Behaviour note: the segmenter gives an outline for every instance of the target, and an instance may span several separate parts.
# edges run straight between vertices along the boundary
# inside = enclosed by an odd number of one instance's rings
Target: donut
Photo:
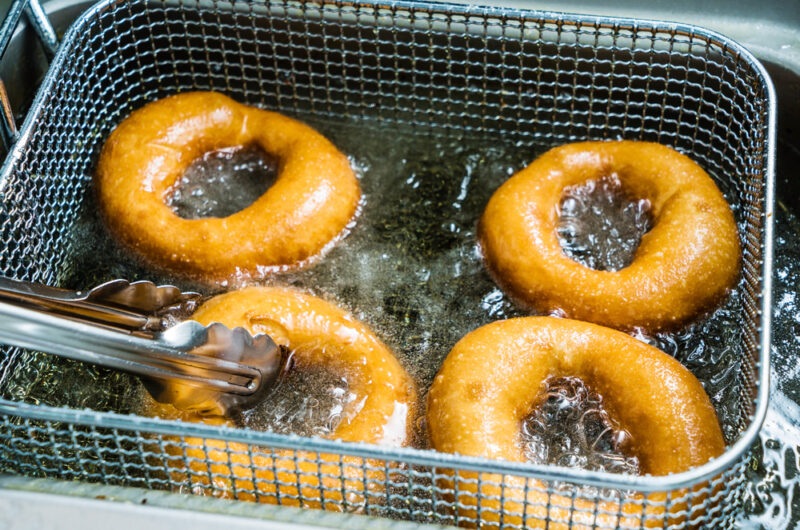
[[[441,452],[520,462],[526,462],[521,442],[521,423],[539,405],[548,377],[576,376],[601,396],[608,412],[632,437],[626,451],[639,458],[642,473],[652,475],[678,473],[703,464],[723,453],[725,444],[715,411],[700,382],[685,367],[668,355],[619,331],[585,322],[551,317],[525,317],[490,323],[464,336],[447,356],[430,389],[427,404],[427,423],[432,447]],[[499,510],[504,511],[503,524],[521,525],[525,516],[527,525],[553,528],[605,526],[663,526],[665,517],[677,523],[675,513],[687,510],[687,502],[672,494],[669,515],[664,512],[665,493],[648,494],[651,503],[643,513],[641,494],[624,496],[621,504],[611,500],[594,503],[568,493],[547,495],[543,481],[519,477],[485,473],[481,474],[480,511],[478,515],[478,472],[458,471],[458,501],[460,517],[492,528],[500,522]],[[451,473],[439,486],[453,493],[455,473]],[[699,495],[692,499],[694,516],[706,497]]]
[[[651,332],[679,326],[714,306],[736,284],[740,266],[740,248],[736,224],[730,207],[710,176],[691,160],[668,147],[654,143],[629,141],[573,143],[551,149],[504,183],[491,197],[479,223],[479,240],[488,267],[497,282],[514,298],[538,312],[588,321],[622,330],[642,329]],[[616,174],[626,195],[650,201],[653,226],[643,237],[630,265],[618,271],[593,270],[574,261],[563,252],[556,231],[559,215],[559,204],[566,188],[602,178]]]
[[[416,390],[413,381],[388,348],[363,324],[341,309],[321,299],[290,288],[272,287],[251,287],[210,298],[191,317],[205,325],[218,321],[230,327],[241,326],[255,333],[267,333],[281,346],[291,350],[295,370],[323,367],[344,374],[355,399],[345,407],[342,422],[326,437],[347,442],[360,442],[397,447],[409,444],[415,416]],[[320,453],[251,447],[241,443],[185,436],[183,444],[177,439],[168,440],[166,451],[177,457],[173,480],[191,486],[212,487],[215,494],[222,497],[276,504],[311,507],[340,511],[345,505],[358,506],[369,492],[382,488],[386,478],[386,464],[355,457]],[[145,415],[220,425],[235,426],[230,419],[177,411],[174,407],[149,401]]]
[[[150,103],[132,113],[115,128],[103,146],[94,178],[101,215],[114,236],[146,261],[167,271],[206,281],[223,281],[228,278],[261,276],[272,268],[296,265],[318,254],[344,230],[355,214],[360,200],[359,184],[347,158],[325,138],[307,125],[279,114],[243,105],[217,92],[190,92],[175,95]],[[189,165],[207,152],[239,146],[257,146],[279,160],[277,178],[270,188],[249,206],[225,218],[184,219],[178,216],[165,202]]]

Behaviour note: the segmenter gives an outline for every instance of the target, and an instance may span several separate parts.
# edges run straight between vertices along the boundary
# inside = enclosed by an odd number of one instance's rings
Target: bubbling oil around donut
[[[303,436],[327,436],[334,432],[342,421],[357,414],[360,403],[354,403],[358,396],[350,391],[346,375],[319,367],[304,367],[300,369],[290,369],[279,380],[264,401],[252,408],[242,412],[236,423],[248,429]]]
[[[633,200],[626,195],[616,173],[606,177],[566,189],[559,206],[559,219],[557,229],[559,241],[565,254],[574,260],[592,269],[604,271],[617,271],[629,265],[633,259],[642,237],[651,227],[652,223],[649,215],[650,207],[649,201],[643,199]]]
[[[249,206],[271,186],[277,175],[277,159],[256,146],[247,146],[210,151],[192,162],[176,185],[166,202],[178,216],[187,219],[196,219],[214,217],[222,218],[233,214]]]
[[[549,378],[545,383],[545,395],[541,403],[522,423],[522,448],[527,459],[532,463],[555,465],[615,473],[640,474],[638,458],[624,455],[624,448],[631,438],[628,432],[619,428],[604,408],[602,397],[588,389],[581,379],[573,377]]]
[[[487,273],[476,240],[476,223],[493,192],[514,173],[525,167],[549,146],[530,147],[498,138],[430,136],[423,129],[394,124],[382,125],[363,120],[327,122],[305,116],[304,120],[316,128],[348,156],[360,179],[365,199],[361,214],[351,232],[311,267],[277,272],[267,280],[249,280],[253,283],[295,286],[345,308],[370,327],[391,348],[418,384],[419,395],[423,397],[447,354],[463,335],[491,321],[529,315],[502,291]],[[24,352],[0,370],[0,394],[21,401],[99,410],[136,411],[136,378],[39,353]],[[741,301],[735,292],[718,310],[683,330],[640,338],[674,355],[698,376],[715,405],[729,443],[738,437],[738,388],[736,380],[741,334]],[[66,288],[85,289],[112,278],[146,279],[212,295],[232,287],[196,285],[182,278],[161,275],[137,261],[109,237],[99,218],[92,194],[87,194],[87,202],[74,229],[72,253],[57,280]],[[307,426],[291,417],[298,404],[276,399],[271,410],[255,411],[249,419],[252,430],[292,421],[297,434],[316,433],[328,414],[310,400],[316,411],[309,413],[295,412],[295,418],[312,419]],[[324,380],[313,397],[322,403],[344,387],[336,380]],[[736,187],[718,180],[735,212],[738,208]],[[575,437],[571,426],[560,426],[547,437]],[[296,396],[301,404],[306,397],[303,392],[287,392]],[[796,231],[782,230],[796,239]]]

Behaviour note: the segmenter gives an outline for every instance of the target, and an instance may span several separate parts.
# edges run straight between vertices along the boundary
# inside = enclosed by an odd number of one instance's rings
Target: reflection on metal
[[[0,28],[0,61],[6,51],[23,12],[26,13],[38,36],[48,57],[53,58],[58,45],[58,41],[55,31],[38,0],[14,0]],[[12,109],[4,83],[0,78],[0,102],[2,113],[0,117],[0,131],[5,148],[9,150],[17,138],[18,133]]]
[[[37,34],[44,49],[48,59],[52,59],[55,54],[58,47],[58,39],[55,31],[39,1],[40,0],[28,0],[28,5],[25,11],[27,17]]]
[[[0,276],[0,343],[34,349],[139,375],[151,380],[147,385],[156,399],[170,403],[181,409],[189,409],[224,415],[248,402],[260,399],[271,387],[284,364],[281,351],[267,335],[252,336],[243,328],[230,329],[218,322],[206,326],[189,320],[169,326],[168,312],[177,312],[179,319],[187,317],[201,295],[194,293],[184,293],[173,286],[158,286],[148,281],[113,280],[84,293],[61,289]]]
[[[11,104],[8,97],[5,84],[1,78],[0,80],[0,112],[2,112],[2,139],[6,149],[9,149],[16,139],[18,134],[18,132],[13,114]]]
[[[190,527],[194,530],[307,530],[323,528],[357,530],[444,530],[443,526],[404,522],[380,518],[279,506],[260,505],[138,488],[0,475],[0,528],[23,528],[27,530],[47,530],[64,527],[66,521],[79,525],[83,529],[138,530],[142,528],[163,529]]]
[[[14,0],[0,28],[0,59],[2,59],[23,12],[27,4],[27,0]],[[6,149],[9,149],[16,139],[18,133],[5,86],[0,79],[0,105],[2,105],[2,113],[0,126],[2,134],[2,139]]]

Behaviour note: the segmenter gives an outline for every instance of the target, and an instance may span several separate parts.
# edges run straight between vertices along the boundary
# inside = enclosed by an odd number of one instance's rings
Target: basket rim
[[[690,487],[721,474],[745,456],[757,437],[768,410],[771,336],[773,248],[777,104],[774,86],[765,68],[753,54],[739,43],[715,31],[691,24],[634,18],[585,15],[528,9],[464,4],[442,1],[387,0],[297,0],[282,0],[274,3],[287,5],[350,6],[354,9],[365,8],[401,9],[411,11],[436,11],[452,15],[531,19],[549,23],[567,23],[636,31],[666,31],[698,38],[720,46],[722,52],[732,54],[752,67],[766,94],[765,171],[764,221],[761,290],[759,359],[756,367],[759,373],[755,412],[750,416],[750,424],[721,456],[690,470],[665,476],[631,476],[548,465],[515,462],[437,452],[429,449],[399,448],[253,431],[237,428],[214,426],[115,413],[37,405],[0,399],[0,414],[47,421],[70,422],[86,426],[150,432],[166,435],[193,436],[303,451],[338,453],[366,458],[400,461],[415,465],[513,475],[551,481],[560,481],[646,492],[664,491]],[[42,115],[45,97],[58,81],[58,72],[69,58],[70,46],[97,14],[124,0],[101,0],[79,16],[65,34],[26,116],[17,139],[0,169],[0,200],[12,172]],[[244,0],[231,0],[225,4],[234,6]]]

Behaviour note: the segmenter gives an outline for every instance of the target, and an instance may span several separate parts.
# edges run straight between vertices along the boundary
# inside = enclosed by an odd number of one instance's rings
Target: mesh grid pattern
[[[19,141],[3,168],[0,210],[0,273],[57,286],[70,266],[69,229],[90,190],[91,173],[104,139],[123,117],[149,101],[184,90],[209,89],[223,92],[240,101],[298,116],[344,117],[410,125],[428,134],[470,134],[511,138],[524,145],[550,146],[568,141],[623,138],[656,141],[677,148],[716,175],[727,176],[740,206],[743,249],[739,431],[751,424],[759,381],[761,289],[766,206],[768,94],[757,68],[731,44],[693,28],[626,21],[547,15],[518,11],[389,2],[383,5],[280,1],[255,4],[212,0],[127,1],[102,3],[69,35]],[[413,465],[390,452],[382,459],[227,442],[214,443],[142,430],[100,427],[101,423],[32,419],[23,406],[15,416],[1,416],[0,464],[6,472],[159,488],[444,523],[495,521],[510,527],[537,525],[543,517],[575,523],[588,516],[598,526],[614,526],[617,516],[628,517],[633,524],[682,526],[728,524],[741,502],[745,459],[691,490],[673,490],[660,497],[579,487],[566,472],[561,481],[536,480],[482,472],[452,472],[460,466]],[[0,373],[13,368],[14,348],[0,352]]]
[[[408,465],[401,458],[369,459],[310,451],[283,449],[215,440],[162,435],[131,429],[88,427],[21,418],[4,418],[0,424],[0,454],[4,461],[4,470],[35,476],[57,476],[64,479],[153,488],[168,488],[197,494],[406,519],[412,521],[457,524],[497,521],[509,528],[537,526],[543,513],[549,513],[553,522],[578,522],[597,517],[596,528],[614,528],[620,516],[634,526],[671,523],[679,527],[698,522],[712,524],[728,521],[735,512],[746,462],[742,461],[697,489],[672,491],[658,497],[647,498],[633,493],[589,487],[566,481],[548,483],[531,478],[521,483],[493,473],[459,473],[455,479],[451,467]],[[510,500],[524,496],[530,499],[523,508],[499,509]],[[690,507],[665,518],[662,512],[687,503]],[[640,519],[625,515],[643,511],[647,514]],[[476,490],[493,492],[478,496],[467,495]],[[556,511],[557,506],[567,506],[567,510]]]

